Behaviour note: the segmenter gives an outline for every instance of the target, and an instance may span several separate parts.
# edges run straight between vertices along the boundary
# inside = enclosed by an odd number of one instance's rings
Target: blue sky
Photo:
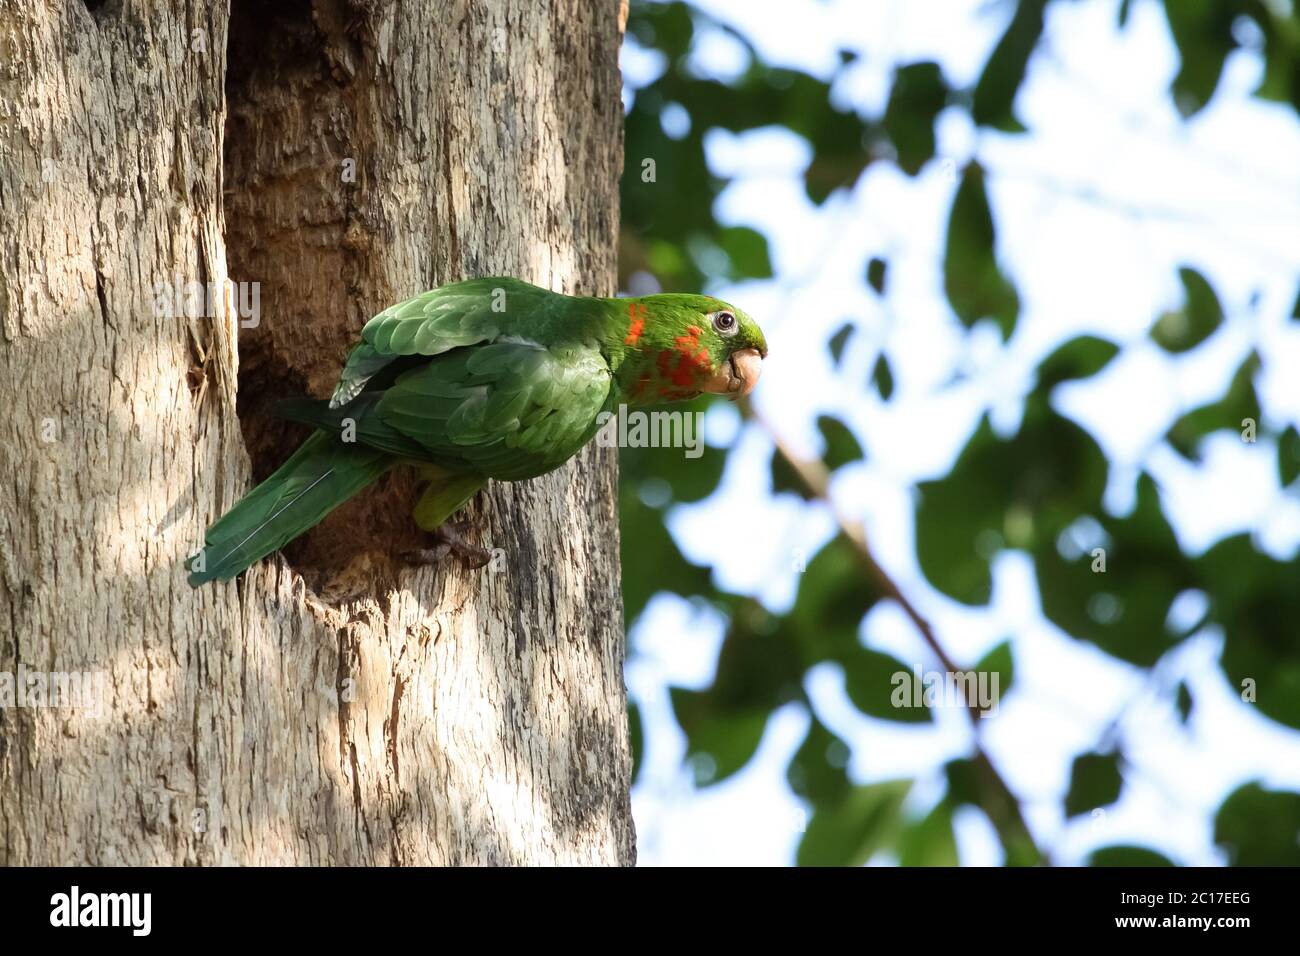
[[[1148,676],[1065,636],[1041,617],[1029,559],[1006,553],[996,562],[993,608],[971,612],[933,591],[917,568],[912,544],[913,484],[946,472],[985,410],[1000,428],[1015,428],[1038,360],[1081,331],[1102,335],[1126,346],[1101,376],[1058,390],[1056,405],[1098,439],[1112,464],[1106,507],[1121,514],[1131,506],[1139,470],[1152,472],[1183,548],[1197,554],[1224,535],[1248,529],[1270,554],[1289,558],[1300,545],[1300,502],[1279,491],[1273,445],[1214,435],[1200,467],[1187,464],[1159,440],[1180,412],[1218,397],[1252,345],[1265,357],[1259,388],[1267,420],[1300,421],[1300,324],[1288,321],[1300,274],[1300,126],[1292,109],[1250,98],[1263,64],[1251,51],[1232,54],[1213,102],[1183,124],[1167,92],[1179,61],[1159,3],[1135,2],[1127,29],[1117,31],[1117,2],[1052,3],[1044,44],[1032,61],[1016,110],[1031,132],[1015,137],[977,129],[955,108],[939,117],[939,156],[914,180],[887,163],[874,163],[854,188],[815,208],[802,191],[808,145],[780,128],[707,135],[710,167],[736,178],[716,203],[720,221],[762,229],[771,245],[776,278],[709,290],[739,303],[765,325],[771,353],[754,401],[765,418],[798,449],[818,453],[815,415],[830,410],[851,424],[868,457],[837,476],[836,506],[864,522],[877,556],[932,622],[951,654],[967,665],[1012,634],[1017,684],[982,730],[984,744],[1022,802],[1034,833],[1060,863],[1079,862],[1095,847],[1124,842],[1152,846],[1181,863],[1216,863],[1211,814],[1228,792],[1249,779],[1300,790],[1300,737],[1257,715],[1229,686],[1215,663],[1221,635],[1204,632]],[[646,767],[633,795],[642,864],[790,864],[803,822],[803,806],[785,786],[784,770],[808,723],[797,706],[776,712],[754,763],[722,785],[698,791],[680,761],[686,745],[667,704],[667,686],[707,686],[723,631],[717,615],[667,596],[656,599],[633,632],[627,682],[647,721]],[[935,58],[954,87],[972,84],[1010,15],[1010,6],[970,0],[789,0],[780,4],[701,0],[695,5],[744,34],[768,61],[831,77],[844,47],[862,54],[832,90],[837,103],[878,115],[896,64]],[[767,437],[747,428],[715,496],[672,513],[671,529],[688,556],[717,563],[719,583],[783,608],[794,598],[799,560],[830,538],[834,522],[824,508],[770,495]],[[988,171],[1001,260],[1022,295],[1020,327],[1005,348],[992,327],[964,334],[941,293],[943,239],[958,169],[976,154]],[[807,685],[821,719],[852,743],[850,773],[861,782],[917,775],[910,806],[921,812],[942,795],[940,764],[969,750],[971,730],[959,710],[939,708],[935,725],[899,725],[863,717],[849,704],[834,666],[810,672]],[[1065,822],[1060,807],[1071,763],[1120,712],[1124,749],[1132,765],[1120,803],[1100,817]],[[1218,291],[1229,318],[1212,338],[1185,356],[1170,358],[1146,338],[1155,316],[1181,302],[1178,266],[1197,267]],[[899,609],[881,604],[863,622],[862,640],[922,669],[935,666]],[[703,74],[730,77],[748,62],[744,48],[720,30],[698,35],[693,66]],[[976,810],[957,816],[962,863],[995,864],[1002,858],[991,826]],[[622,60],[628,97],[663,68],[658,56],[628,44]],[[897,392],[887,406],[868,388],[868,372],[882,347],[892,363]],[[840,374],[831,367],[824,341],[850,316],[859,324]],[[1157,691],[1187,678],[1197,702],[1188,728]],[[875,254],[890,259],[890,284],[883,302],[864,284],[864,262]],[[721,550],[735,521],[766,530],[743,556]],[[718,408],[706,423],[714,442],[729,442],[740,426],[731,408]]]

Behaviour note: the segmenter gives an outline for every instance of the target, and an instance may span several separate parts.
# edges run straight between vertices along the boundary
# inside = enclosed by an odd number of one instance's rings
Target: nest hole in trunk
[[[275,416],[274,404],[289,397],[327,398],[364,321],[386,303],[382,277],[371,260],[369,244],[355,238],[375,231],[366,219],[365,176],[343,177],[344,162],[363,166],[367,139],[377,134],[357,121],[367,114],[362,88],[365,45],[343,25],[334,29],[330,0],[317,0],[324,13],[307,0],[268,4],[255,0],[233,0],[229,28],[223,168],[228,273],[236,288],[236,299],[257,304],[256,315],[241,319],[237,410],[256,482],[268,477],[310,433],[310,429]],[[409,469],[397,467],[282,550],[289,563],[318,594],[348,577],[379,586],[403,565],[400,554],[426,544],[410,516],[419,488]],[[336,68],[344,59],[354,67],[346,72]]]

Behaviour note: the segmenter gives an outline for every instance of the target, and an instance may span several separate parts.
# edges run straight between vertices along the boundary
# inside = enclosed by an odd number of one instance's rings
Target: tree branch
[[[851,520],[837,507],[830,493],[830,473],[822,461],[803,457],[794,452],[771,425],[746,402],[744,413],[763,428],[774,443],[777,451],[792,468],[808,495],[823,502],[831,509],[840,530],[852,545],[867,575],[887,598],[894,600],[911,621],[946,673],[953,674],[962,670],[945,650],[929,621],[904,594],[893,579],[873,556],[862,523]],[[979,741],[981,713],[978,707],[968,703],[965,710],[974,730],[974,763],[979,771],[986,799],[984,805],[1000,834],[1010,859],[1013,846],[1023,843],[1025,849],[1031,851],[1034,859],[1051,863],[1048,857],[1038,846],[1024,818],[1019,801],[998,771]]]

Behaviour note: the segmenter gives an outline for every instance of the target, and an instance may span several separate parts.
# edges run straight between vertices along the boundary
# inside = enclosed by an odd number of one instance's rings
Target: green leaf
[[[1181,353],[1189,350],[1204,341],[1218,328],[1223,319],[1223,310],[1220,302],[1210,283],[1198,271],[1184,266],[1178,272],[1185,291],[1185,301],[1181,309],[1164,314],[1152,329],[1151,336],[1163,348],[1172,353]]]
[[[1190,717],[1194,703],[1190,690],[1185,682],[1180,682],[1177,689],[1176,698],[1176,705],[1179,715],[1181,723],[1186,724]]]
[[[1265,99],[1288,104],[1300,111],[1300,20],[1293,10],[1291,16],[1269,10],[1265,5],[1252,3],[1244,12],[1262,29],[1264,37],[1263,63],[1264,75],[1253,95]]]
[[[652,241],[647,246],[645,256],[645,266],[659,276],[671,276],[683,273],[687,270],[692,268],[690,261],[677,246],[667,242],[659,241]]]
[[[911,723],[932,721],[933,717],[922,693],[919,699],[913,692],[913,670],[892,656],[859,646],[853,652],[844,654],[839,658],[844,668],[847,695],[855,707],[867,715],[886,720]],[[902,693],[895,695],[895,690],[903,682]]]
[[[1293,483],[1300,474],[1300,434],[1294,426],[1288,426],[1286,430],[1279,436],[1277,452],[1277,465],[1280,484],[1284,488]]]
[[[1208,104],[1216,88],[1227,56],[1236,45],[1232,33],[1232,25],[1239,12],[1238,4],[1222,2],[1183,2],[1168,0],[1162,5],[1181,58],[1181,66],[1172,83],[1175,105],[1186,119]]]
[[[1144,847],[1128,845],[1117,845],[1096,849],[1087,859],[1086,865],[1096,867],[1171,867],[1175,864],[1162,854]]]
[[[773,494],[794,493],[806,501],[810,501],[814,497],[807,488],[795,469],[778,449],[773,449],[770,467]]]
[[[978,777],[979,771],[968,757],[951,761],[944,765],[944,769],[948,790],[948,800],[955,805],[964,805],[979,806],[981,790]]]
[[[931,866],[954,867],[960,864],[952,819],[952,806],[946,801],[940,801],[925,817],[906,826],[899,841],[899,864],[904,867]]]
[[[763,709],[770,710],[802,696],[801,682],[804,670],[803,648],[798,638],[760,603],[750,598],[736,598],[731,609],[729,623],[718,657],[715,677],[709,692],[715,705],[729,712]]]
[[[833,363],[838,367],[840,363],[846,346],[855,329],[854,323],[846,321],[832,336],[828,342],[828,347],[831,354]]]
[[[635,702],[629,701],[627,710],[629,726],[629,742],[632,759],[632,771],[631,778],[634,783],[640,773],[644,751],[644,730],[639,707]]]
[[[732,711],[719,708],[710,693],[670,687],[672,707],[678,723],[687,736],[687,760],[694,767],[697,786],[705,787],[719,783],[739,771],[752,758],[760,743],[770,714],[766,708]]]
[[[810,820],[797,852],[797,864],[801,866],[861,866],[879,851],[895,844],[901,832],[903,824],[902,806],[913,781],[902,780],[855,787],[836,805],[817,809]]]
[[[787,769],[787,779],[793,792],[817,805],[838,803],[847,794],[850,784],[845,768],[851,754],[848,745],[813,716],[805,740],[793,757]]]
[[[986,451],[994,441],[986,420],[969,443],[947,478],[919,484],[920,498],[915,520],[916,548],[921,570],[932,585],[953,599],[969,605],[983,605],[991,598],[992,578],[989,563],[991,545],[1000,546],[999,526],[1003,510],[1000,483],[984,467],[991,462]]]
[[[1005,640],[990,650],[975,666],[975,672],[982,673],[996,674],[998,678],[997,693],[999,701],[1011,688],[1014,677],[1014,659],[1010,640]]]
[[[656,591],[666,591],[685,596],[710,593],[711,588],[709,569],[690,562],[682,555],[666,526],[663,512],[642,502],[631,483],[625,480],[620,491],[620,533],[623,597],[626,622],[633,622]]]
[[[890,96],[881,125],[894,145],[899,167],[910,176],[916,176],[935,151],[934,121],[947,102],[948,88],[938,64],[930,61],[907,64],[896,70]]]
[[[1010,441],[998,440],[985,416],[946,478],[920,483],[916,522],[916,544],[919,563],[927,579],[945,594],[967,605],[985,605],[991,596],[992,582],[989,561],[1004,546],[1032,551],[1055,542],[1062,531],[1081,515],[1097,511],[1106,480],[1106,462],[1095,442],[1079,426],[1055,414],[1045,402],[1028,402],[1020,432]]]
[[[1102,338],[1090,335],[1082,335],[1069,340],[1056,349],[1040,363],[1038,370],[1038,389],[1049,390],[1061,382],[1091,377],[1101,371],[1119,352],[1119,346]]]
[[[966,168],[954,200],[949,220],[944,265],[944,288],[951,305],[964,326],[969,328],[982,319],[991,317],[997,324],[1005,341],[1014,331],[1019,311],[1019,298],[1013,285],[1001,271],[996,258],[996,233],[986,192],[984,172],[980,164],[971,162]]]
[[[726,227],[719,231],[720,240],[719,244],[731,263],[731,277],[736,280],[747,279],[762,279],[771,278],[773,274],[767,239],[760,231],[747,227]]]
[[[1120,771],[1118,753],[1102,754],[1093,753],[1079,756],[1073,762],[1070,786],[1065,799],[1065,809],[1067,816],[1074,817],[1114,803],[1118,800],[1122,787],[1122,776]]]
[[[1034,558],[1043,612],[1053,623],[1077,639],[1090,641],[1112,656],[1143,666],[1151,666],[1182,638],[1165,628],[1170,606],[1180,593],[1197,585],[1198,575],[1182,552],[1164,514],[1154,481],[1144,473],[1138,480],[1137,501],[1132,515],[1124,518],[1101,517],[1098,522],[1109,539],[1099,555],[1091,551],[1068,557],[1062,554],[1055,540],[1040,540]]]
[[[878,356],[872,372],[872,383],[883,401],[888,401],[894,392],[894,381],[890,365],[886,355],[883,350]]]
[[[1214,431],[1229,430],[1242,433],[1247,421],[1254,422],[1257,428],[1260,420],[1260,405],[1254,385],[1254,378],[1260,367],[1258,353],[1252,352],[1237,370],[1224,396],[1216,402],[1193,409],[1182,416],[1172,425],[1166,437],[1174,449],[1190,461],[1198,462],[1200,458],[1198,448],[1201,439]]]
[[[794,605],[782,623],[803,653],[806,667],[827,660],[842,661],[859,653],[858,631],[862,619],[880,597],[879,592],[867,576],[857,551],[842,533],[833,538],[809,560],[800,575],[799,586]]]
[[[1264,790],[1257,782],[1238,787],[1221,805],[1215,821],[1215,842],[1225,849],[1232,866],[1300,866],[1300,793]]]
[[[972,105],[972,117],[978,125],[994,127],[1008,132],[1021,132],[1024,128],[1015,118],[1012,111],[1014,100],[1024,78],[1029,59],[1043,31],[1045,0],[1019,0],[1009,25],[992,52],[975,89]]]
[[[865,456],[861,446],[851,431],[841,420],[829,415],[820,415],[817,419],[817,426],[825,445],[823,460],[827,468],[832,471],[852,462],[860,460]]]
[[[1206,593],[1210,601],[1210,620],[1225,632],[1220,663],[1235,693],[1269,718],[1300,729],[1300,633],[1293,623],[1300,618],[1300,556],[1287,562],[1277,561],[1256,550],[1245,533],[1221,540],[1193,562],[1200,579],[1194,584]]]
[[[689,7],[683,3],[639,4],[634,7],[636,16],[629,16],[627,29],[642,45],[654,47],[673,59],[685,55],[690,49],[694,28]]]
[[[886,260],[878,257],[873,257],[868,264],[866,276],[870,286],[879,296],[884,294],[888,268]]]

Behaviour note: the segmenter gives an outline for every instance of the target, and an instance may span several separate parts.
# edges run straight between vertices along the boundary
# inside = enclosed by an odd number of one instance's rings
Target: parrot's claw
[[[402,556],[410,563],[420,565],[440,563],[449,555],[455,555],[462,565],[470,569],[477,569],[486,566],[491,560],[490,551],[464,540],[463,529],[448,523],[429,533],[434,547],[415,549],[404,552]]]

